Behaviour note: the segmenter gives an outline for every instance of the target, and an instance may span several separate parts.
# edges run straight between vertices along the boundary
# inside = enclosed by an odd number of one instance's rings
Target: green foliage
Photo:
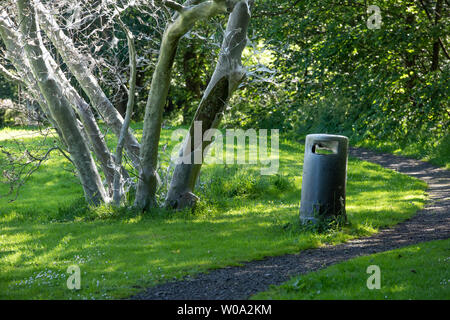
[[[323,217],[317,220],[317,222],[313,222],[309,221],[303,224],[300,223],[300,221],[297,221],[293,224],[288,224],[286,227],[292,228],[294,230],[298,230],[298,232],[304,232],[327,233],[335,233],[341,231],[345,227],[350,227],[350,224],[345,222],[345,216],[340,215],[335,217]]]
[[[336,133],[350,136],[353,142],[390,143],[402,148],[412,145],[421,149],[420,155],[431,157],[442,151],[441,145],[448,149],[448,128],[450,124],[450,111],[448,101],[450,71],[448,59],[441,48],[439,52],[439,69],[432,70],[433,45],[439,36],[446,46],[450,19],[442,19],[436,24],[430,20],[420,2],[396,1],[355,1],[351,3],[323,0],[319,1],[258,1],[252,21],[252,28],[255,35],[271,53],[270,67],[277,71],[276,77],[269,82],[250,83],[242,93],[244,97],[235,103],[227,121],[233,125],[243,125],[247,127],[278,128],[299,137],[307,133]],[[369,16],[366,12],[368,4],[379,6],[381,10],[382,24],[380,29],[368,29],[367,22]],[[424,2],[433,19],[435,1]],[[448,16],[448,7],[444,2],[442,16]],[[270,14],[270,24],[266,20]]]
[[[217,62],[218,54],[223,35],[220,29],[225,27],[223,23],[227,20],[222,16],[211,21],[199,21],[196,25],[193,31],[188,33],[180,40],[173,68],[171,85],[167,102],[165,109],[165,116],[170,119],[182,118],[180,124],[190,124],[194,116],[196,110],[201,100],[203,93],[207,86],[215,68]]]
[[[418,244],[404,248],[353,259],[332,266],[322,270],[294,277],[283,285],[271,287],[268,291],[257,294],[251,299],[299,299],[304,300],[317,299],[321,300],[328,299],[340,299],[385,300],[428,299],[448,300],[450,296],[449,287],[450,283],[449,252],[450,239]],[[381,277],[380,289],[369,290],[366,285],[367,278],[371,275],[366,273],[366,268],[371,265],[376,265],[380,267]]]
[[[17,96],[17,86],[6,79],[0,73],[0,100],[5,99],[15,99]],[[5,110],[1,108],[2,106],[0,105],[0,128],[1,128],[6,125],[8,125],[8,120],[10,119],[5,118]]]
[[[0,99],[13,99],[18,96],[17,95],[17,86],[6,79],[0,73]]]

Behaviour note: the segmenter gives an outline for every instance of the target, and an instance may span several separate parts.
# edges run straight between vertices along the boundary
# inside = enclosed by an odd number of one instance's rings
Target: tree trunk
[[[431,71],[435,71],[439,69],[439,56],[440,46],[439,37],[436,36],[436,38],[433,44],[433,49],[432,60]],[[443,0],[437,0],[435,11],[435,23],[434,21],[435,26],[438,24],[441,17]]]
[[[48,11],[38,0],[34,0],[35,5],[38,13],[38,17],[42,28],[53,44],[56,48],[71,72],[75,77],[93,105],[118,138],[123,124],[123,119],[119,112],[114,107],[101,88],[88,66],[93,60],[91,56],[81,54],[74,45],[71,39],[66,36]],[[131,131],[128,131],[125,137],[125,147],[135,169],[139,169],[140,164],[139,155],[140,146],[137,140],[133,135]]]
[[[226,7],[233,1],[217,0],[212,1],[208,1],[189,7],[183,7],[175,17],[176,19],[167,26],[163,36],[158,61],[152,79],[151,86],[146,106],[140,156],[142,164],[135,201],[135,207],[145,210],[156,205],[156,191],[158,178],[156,170],[157,168],[157,159],[161,128],[163,111],[167,96],[169,87],[172,67],[180,38],[194,26],[195,22],[202,19],[207,19],[220,13],[226,12],[229,7]]]
[[[250,19],[250,7],[252,2],[243,0],[235,5],[233,12],[230,15],[218,62],[211,80],[203,96],[196,113],[188,135],[180,152],[180,156],[187,155],[191,158],[190,164],[186,163],[177,163],[166,199],[165,206],[180,209],[194,205],[198,198],[193,193],[196,181],[198,177],[202,164],[194,162],[195,152],[200,152],[202,156],[210,141],[203,141],[199,142],[194,140],[194,123],[200,121],[202,125],[202,130],[201,134],[202,140],[205,132],[210,129],[217,128],[223,116],[224,109],[232,94],[236,89],[243,78],[245,74],[241,61],[242,52],[246,45],[247,30]]]
[[[18,0],[17,5],[19,14],[21,31],[26,40],[25,43],[25,52],[27,57],[30,62],[31,68],[41,91],[47,103],[51,114],[61,131],[75,166],[83,187],[86,199],[89,203],[96,204],[106,201],[106,193],[97,170],[96,166],[85,141],[77,125],[77,121],[69,102],[64,95],[61,85],[57,80],[57,76],[51,71],[51,66],[43,59],[42,43],[38,41],[36,21],[34,11],[30,4],[29,0]]]

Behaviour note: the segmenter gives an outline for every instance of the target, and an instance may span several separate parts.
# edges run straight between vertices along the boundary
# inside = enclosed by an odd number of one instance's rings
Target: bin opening
[[[339,142],[337,141],[318,141],[313,144],[312,149],[312,153],[323,155],[336,154],[338,153],[338,146]]]

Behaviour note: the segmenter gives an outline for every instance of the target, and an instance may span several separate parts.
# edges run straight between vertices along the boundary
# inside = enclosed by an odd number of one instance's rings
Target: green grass
[[[450,135],[447,135],[438,140],[431,136],[427,142],[417,141],[406,143],[401,143],[390,141],[368,140],[368,139],[355,142],[355,146],[363,147],[381,151],[413,158],[429,162],[437,166],[450,170]]]
[[[298,228],[298,214],[300,195],[303,152],[303,144],[281,138],[280,143],[280,169],[277,176],[260,176],[259,166],[239,165],[204,165],[197,192],[201,199],[195,212],[167,212],[159,209],[146,214],[125,210],[115,210],[106,207],[88,208],[82,200],[82,189],[72,171],[70,163],[58,153],[52,153],[49,160],[38,170],[22,188],[17,201],[9,202],[10,197],[0,197],[0,299],[76,299],[123,298],[167,280],[216,268],[233,265],[267,256],[298,252],[303,249],[338,243],[357,237],[374,233],[380,228],[393,225],[410,217],[424,205],[426,185],[420,181],[350,157],[348,166],[347,211],[350,224],[341,229],[332,229],[323,233]],[[67,267],[74,264],[81,268],[81,290],[71,291],[66,288]],[[36,150],[43,139],[39,136],[19,138]],[[161,144],[169,143],[168,151],[176,143],[170,141],[171,130],[163,130]],[[10,140],[0,140],[0,144],[10,149],[15,147]],[[8,185],[0,184],[0,195],[8,192]],[[136,132],[139,138],[142,124],[134,124]],[[167,154],[160,159],[165,167]],[[6,161],[4,155],[0,153],[0,163]],[[113,145],[114,139],[108,135],[109,144]],[[47,145],[53,145],[53,140],[48,138]]]
[[[353,259],[334,265],[322,270],[295,277],[280,286],[273,286],[267,291],[254,295],[251,299],[299,299],[303,300],[318,299],[345,299],[382,300],[386,299],[403,300],[412,299],[416,300],[431,299],[435,300],[439,299],[446,300],[450,299],[450,239],[417,244],[400,249],[385,252]],[[375,265],[379,267],[381,276],[380,289],[368,290],[366,282],[373,273],[366,273],[369,265]]]

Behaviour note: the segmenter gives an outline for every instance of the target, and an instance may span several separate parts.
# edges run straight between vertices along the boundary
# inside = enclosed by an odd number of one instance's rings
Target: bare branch
[[[126,34],[129,51],[129,56],[130,74],[127,106],[125,118],[121,129],[116,149],[115,162],[115,168],[113,192],[113,201],[115,205],[119,206],[122,197],[120,177],[121,179],[122,156],[125,140],[126,133],[128,132],[130,122],[133,111],[136,88],[136,76],[137,72],[136,53],[133,34],[131,32],[118,16],[118,22]]]
[[[184,6],[174,1],[170,0],[157,0],[156,3],[156,4],[165,6],[176,11],[181,13],[182,12],[187,9]]]
[[[13,202],[18,198],[21,187],[27,182],[33,173],[37,171],[40,167],[48,158],[52,151],[57,150],[64,152],[55,142],[54,147],[47,148],[47,137],[51,134],[52,130],[48,129],[42,133],[44,137],[39,145],[33,145],[32,150],[25,146],[26,145],[15,137],[7,140],[9,145],[14,144],[14,147],[9,150],[5,145],[0,145],[0,152],[6,156],[7,161],[1,163],[2,175],[9,185],[9,193],[0,196],[5,197],[11,195],[14,191],[15,193],[14,197],[8,201]],[[42,149],[47,149],[45,153],[42,155]]]

